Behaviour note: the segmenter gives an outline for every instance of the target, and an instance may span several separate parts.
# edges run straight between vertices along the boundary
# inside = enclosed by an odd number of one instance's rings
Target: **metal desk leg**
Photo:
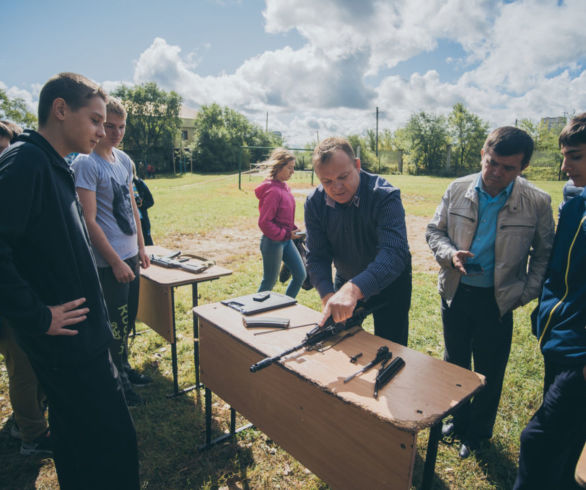
[[[205,448],[211,447],[211,423],[212,419],[211,408],[212,410],[211,390],[207,388],[205,390],[205,425],[206,429],[205,444]]]
[[[422,490],[427,490],[432,488],[433,481],[435,474],[435,466],[439,441],[441,434],[442,421],[440,421],[431,427],[429,437],[425,463],[424,467],[423,476],[421,487]]]
[[[176,327],[175,308],[174,293],[174,289],[175,288],[171,287],[171,294],[172,316],[172,334],[173,340],[171,344],[172,365],[173,383],[173,393],[167,396],[172,397],[177,396],[179,392],[178,385],[178,371],[177,348]]]
[[[171,344],[172,368],[173,376],[173,393],[167,395],[167,398],[173,398],[186,393],[193,390],[196,386],[192,386],[179,390],[178,383],[178,366],[177,349],[176,326],[175,312],[174,289],[175,288],[171,287],[171,294],[172,316],[172,333],[173,341]]]
[[[238,428],[235,427],[236,423],[236,411],[230,406],[230,431],[213,440],[211,439],[212,411],[212,393],[210,389],[205,388],[205,443],[197,448],[200,452],[208,449],[227,440],[234,438],[236,434],[253,426],[254,425],[250,423]]]
[[[203,386],[200,383],[199,354],[199,328],[198,317],[193,311],[193,321],[194,351],[195,380],[195,389],[199,389]],[[192,283],[192,304],[194,309],[198,304],[198,288],[197,283]]]

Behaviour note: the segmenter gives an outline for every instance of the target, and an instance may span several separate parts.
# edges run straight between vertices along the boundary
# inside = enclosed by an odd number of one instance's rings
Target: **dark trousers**
[[[373,313],[375,335],[402,345],[407,346],[408,341],[409,319],[409,312],[411,300],[412,284],[412,276],[411,265],[409,264],[401,275],[390,285],[377,294],[367,300],[377,305],[380,300],[384,305]],[[334,287],[336,291],[340,289],[346,281],[336,274]]]
[[[132,269],[135,275],[135,279],[129,283],[121,283],[116,280],[111,267],[98,268],[99,277],[102,287],[114,338],[111,344],[110,349],[113,361],[119,371],[121,380],[125,389],[131,388],[125,372],[130,368],[128,361],[128,335],[134,328],[138,308],[139,288],[140,283],[139,270],[139,262],[138,255],[125,260],[126,264]]]
[[[124,398],[115,368],[107,351],[84,364],[65,368],[52,368],[36,363],[32,364],[49,402],[49,417],[55,464],[61,490],[110,489],[139,489],[139,483],[136,432]]]
[[[471,360],[474,364],[474,371],[484,375],[486,379],[486,386],[469,402],[465,404],[454,413],[455,433],[464,440],[475,441],[492,437],[501,394],[503,381],[511,347],[513,323],[512,311],[501,317],[494,296],[494,289],[471,287],[461,283],[450,306],[442,299],[442,314],[445,348],[444,360],[471,370]]]
[[[48,425],[44,414],[45,396],[41,388],[27,356],[18,344],[11,326],[4,320],[0,318],[0,352],[4,356],[8,377],[9,394],[15,421],[22,435],[22,439],[26,442],[31,442],[46,432]]]
[[[571,368],[546,362],[546,383],[544,399],[542,404],[521,434],[521,442],[518,473],[514,489],[578,489],[574,474],[579,456],[586,440],[586,381],[582,372],[583,366]]]

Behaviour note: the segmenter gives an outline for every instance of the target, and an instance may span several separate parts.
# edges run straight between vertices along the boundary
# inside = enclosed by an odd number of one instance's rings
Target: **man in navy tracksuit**
[[[552,254],[538,308],[536,312],[536,333],[544,357],[545,369],[544,396],[542,404],[522,433],[518,475],[515,485],[515,489],[559,489],[578,488],[573,477],[578,458],[586,440],[586,190],[563,205],[561,211]],[[562,168],[574,182],[576,186],[586,186],[586,112],[572,119],[561,132],[559,140],[564,159]]]

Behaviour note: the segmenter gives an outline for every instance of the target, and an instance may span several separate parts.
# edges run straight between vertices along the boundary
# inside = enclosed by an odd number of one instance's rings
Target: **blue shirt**
[[[350,203],[339,204],[328,197],[321,184],[308,196],[305,205],[305,217],[308,250],[307,265],[311,281],[322,297],[334,291],[332,276],[332,261],[334,264],[338,275],[345,280],[351,280],[359,288],[366,299],[376,294],[396,280],[410,263],[410,258],[405,221],[405,214],[402,204],[399,190],[380,177],[361,170],[359,188]]]
[[[483,270],[481,274],[475,275],[466,275],[461,277],[461,282],[468,285],[478,287],[494,287],[494,266],[495,258],[494,249],[498,214],[511,194],[514,184],[514,180],[502,191],[495,197],[490,196],[484,189],[481,175],[479,175],[476,185],[476,189],[478,196],[478,226],[470,250],[475,255],[466,262],[480,264]]]

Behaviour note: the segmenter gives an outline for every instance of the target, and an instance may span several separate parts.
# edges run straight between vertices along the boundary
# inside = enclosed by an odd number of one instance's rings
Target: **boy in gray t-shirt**
[[[133,370],[128,363],[128,335],[134,324],[138,307],[139,281],[139,263],[144,269],[150,265],[145,249],[141,228],[137,225],[140,221],[132,187],[132,161],[124,152],[117,149],[124,135],[126,120],[126,111],[119,101],[110,97],[107,104],[107,119],[104,125],[106,137],[100,140],[92,154],[78,156],[72,166],[75,173],[76,187],[82,206],[96,260],[114,337],[110,350],[114,363],[118,368],[128,404],[135,405],[142,403],[142,399],[134,391],[131,385],[143,385],[153,381],[148,377]]]

